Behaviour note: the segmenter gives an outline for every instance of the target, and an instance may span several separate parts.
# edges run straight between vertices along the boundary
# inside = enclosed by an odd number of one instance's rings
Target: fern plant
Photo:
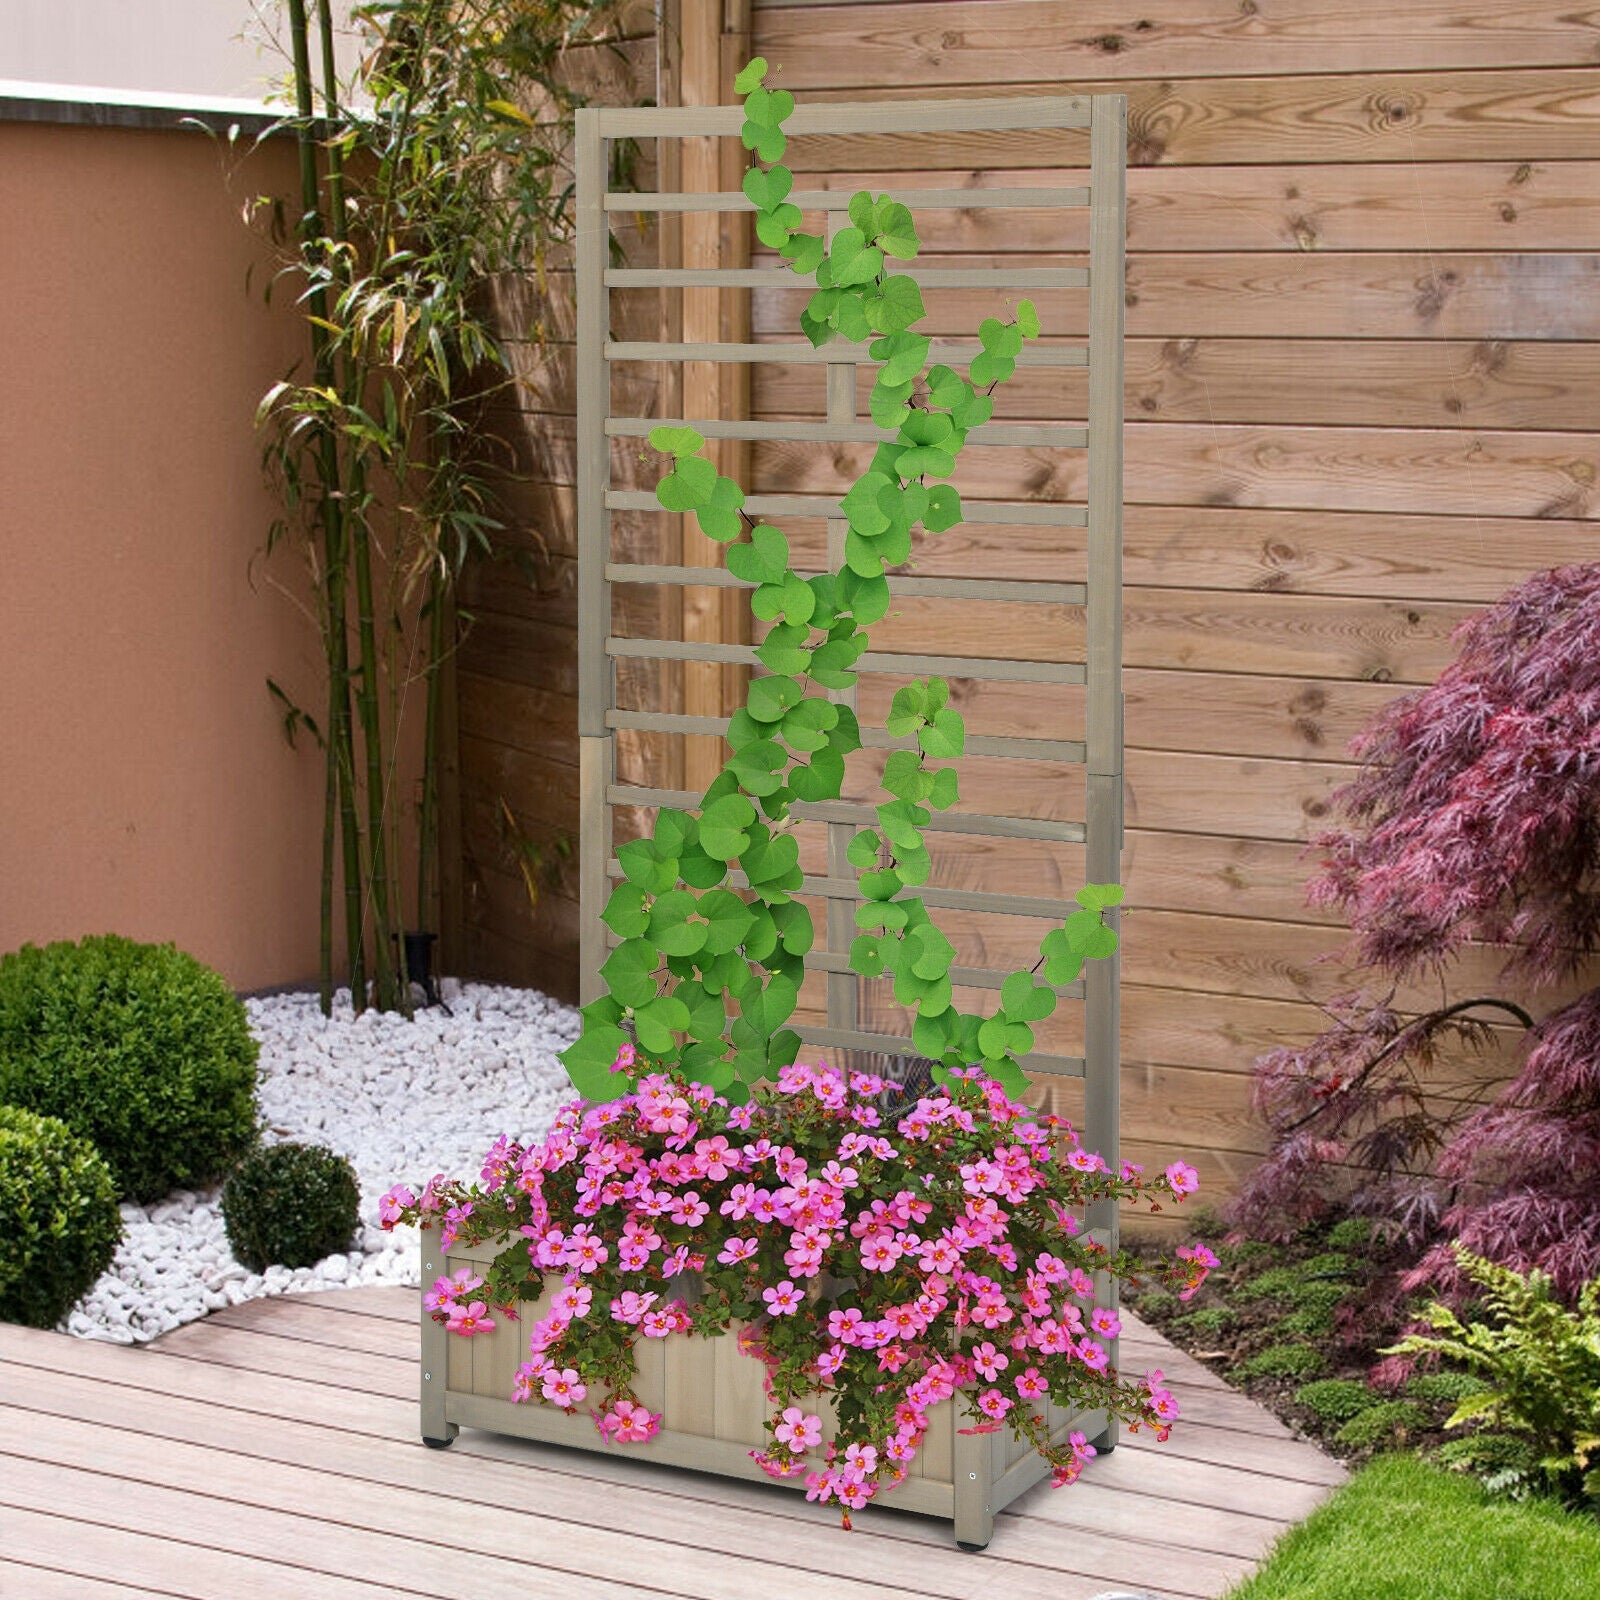
[[[1547,1486],[1566,1500],[1600,1509],[1600,1277],[1590,1282],[1580,1292],[1575,1310],[1559,1301],[1551,1278],[1536,1269],[1525,1276],[1456,1245],[1453,1250],[1462,1274],[1481,1290],[1485,1320],[1464,1320],[1443,1303],[1434,1303],[1423,1316],[1433,1333],[1412,1335],[1385,1353],[1392,1355],[1437,1355],[1463,1364],[1485,1380],[1485,1390],[1462,1397],[1446,1423],[1451,1428],[1476,1420],[1503,1431],[1530,1436],[1538,1471]]]

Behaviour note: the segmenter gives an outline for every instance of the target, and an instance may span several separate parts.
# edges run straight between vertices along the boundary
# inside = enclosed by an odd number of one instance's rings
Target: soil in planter
[[[1458,1372],[1420,1371],[1400,1387],[1373,1387],[1368,1375],[1427,1297],[1402,1297],[1393,1291],[1394,1278],[1411,1260],[1375,1238],[1366,1219],[1350,1218],[1307,1229],[1285,1245],[1233,1239],[1220,1221],[1201,1213],[1193,1237],[1209,1244],[1222,1262],[1190,1302],[1148,1285],[1128,1286],[1123,1298],[1140,1317],[1233,1386],[1242,1389],[1297,1431],[1336,1455],[1356,1463],[1388,1449],[1433,1449],[1463,1437],[1463,1430],[1445,1430],[1444,1423],[1462,1397],[1482,1385]]]

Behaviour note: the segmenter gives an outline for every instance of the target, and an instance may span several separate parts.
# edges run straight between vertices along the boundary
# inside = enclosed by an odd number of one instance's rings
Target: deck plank
[[[1178,1600],[1208,1600],[1246,1574],[1287,1526],[1316,1507],[1344,1470],[1132,1317],[1122,1350],[1125,1371],[1161,1367],[1185,1404],[1185,1423],[1165,1446],[1140,1435],[1094,1463],[1072,1490],[1033,1489],[1004,1512],[981,1567],[953,1559],[945,1524],[878,1506],[856,1516],[856,1534],[842,1538],[834,1512],[783,1488],[685,1472],[626,1455],[571,1451],[466,1429],[451,1452],[425,1451],[416,1437],[416,1290],[376,1288],[254,1301],[134,1349],[0,1326],[0,1506],[6,1507],[7,1559],[40,1579],[11,1585],[27,1597],[191,1594],[166,1583],[178,1563],[195,1595],[312,1592],[336,1600],[457,1594],[463,1586],[515,1580],[524,1594],[743,1600],[758,1569],[800,1600],[968,1600],[979,1574],[985,1600],[1084,1599],[1115,1585],[1150,1588]],[[494,1537],[484,1538],[483,1515],[492,1507]]]

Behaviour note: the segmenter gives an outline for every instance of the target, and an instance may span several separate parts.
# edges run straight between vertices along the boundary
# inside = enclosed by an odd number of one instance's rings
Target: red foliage
[[[1328,854],[1310,896],[1347,912],[1357,960],[1393,979],[1440,969],[1470,940],[1507,945],[1506,971],[1536,988],[1577,971],[1600,941],[1600,563],[1538,574],[1459,631],[1459,656],[1435,684],[1387,706],[1355,746],[1364,768],[1334,799],[1348,823],[1316,841]],[[1419,1258],[1404,1284],[1458,1290],[1448,1239],[1521,1270],[1541,1266],[1571,1293],[1600,1267],[1600,989],[1550,1015],[1528,1036],[1520,1070],[1510,1084],[1483,1087],[1485,1099],[1442,1109],[1427,1072],[1446,1041],[1482,1048],[1493,1010],[1533,1025],[1521,1008],[1503,999],[1462,1000],[1419,1018],[1402,1018],[1389,1005],[1352,995],[1332,1009],[1332,1025],[1305,1047],[1275,1050],[1257,1063],[1256,1105],[1275,1135],[1273,1150],[1238,1198],[1236,1218],[1256,1231],[1282,1231],[1341,1206],[1382,1218]]]

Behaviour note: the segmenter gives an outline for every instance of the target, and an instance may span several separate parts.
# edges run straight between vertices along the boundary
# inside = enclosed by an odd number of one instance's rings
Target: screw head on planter
[[[274,1264],[294,1268],[309,1266],[348,1247],[359,1223],[359,1186],[353,1169],[346,1158],[325,1147],[292,1142],[257,1148],[241,1161],[224,1184],[220,1206],[230,1246],[240,1262],[257,1273]]]

